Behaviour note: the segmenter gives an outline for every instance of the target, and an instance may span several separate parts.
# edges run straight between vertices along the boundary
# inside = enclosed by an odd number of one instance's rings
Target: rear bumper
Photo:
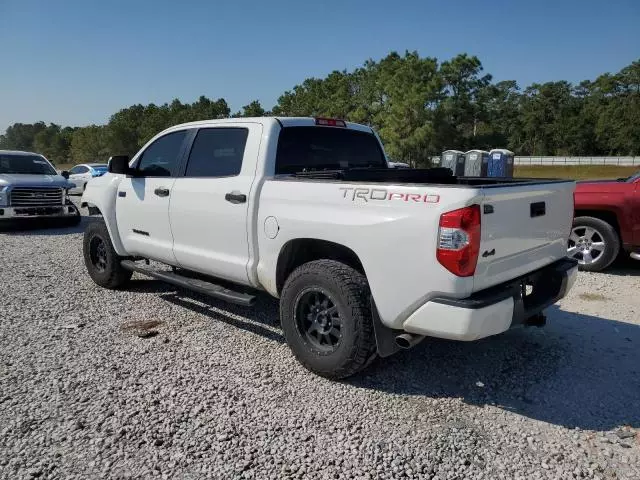
[[[0,207],[0,222],[5,221],[34,218],[50,218],[69,217],[78,215],[79,213],[78,209],[73,205],[58,205],[56,206],[40,206],[18,207]]]
[[[464,341],[470,341],[501,333],[512,327],[522,324],[565,296],[576,280],[578,269],[576,260],[567,258],[530,273],[525,276],[474,294],[466,299],[435,298],[425,304],[406,320],[403,326],[405,331],[421,335]],[[524,294],[527,284],[531,290],[529,294]]]

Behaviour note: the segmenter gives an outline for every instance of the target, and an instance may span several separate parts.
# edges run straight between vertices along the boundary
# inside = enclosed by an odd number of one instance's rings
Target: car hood
[[[0,188],[7,186],[30,186],[70,188],[74,185],[60,175],[23,174],[0,174]]]

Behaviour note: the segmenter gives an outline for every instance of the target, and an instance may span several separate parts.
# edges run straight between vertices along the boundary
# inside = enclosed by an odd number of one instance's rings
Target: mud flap
[[[371,310],[377,349],[377,352],[380,357],[387,357],[397,353],[400,349],[394,340],[396,336],[404,332],[401,330],[397,330],[387,327],[382,323],[376,306],[372,296],[370,300],[371,304]]]

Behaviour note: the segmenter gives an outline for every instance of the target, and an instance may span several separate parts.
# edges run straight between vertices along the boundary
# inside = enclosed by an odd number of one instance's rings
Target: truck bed
[[[426,184],[444,186],[448,185],[477,187],[502,187],[510,185],[534,185],[568,182],[572,180],[531,178],[479,177],[468,177],[454,176],[450,169],[438,167],[423,169],[394,169],[390,168],[370,169],[349,169],[300,172],[292,174],[276,175],[279,180],[287,179],[296,180],[311,180],[377,183],[404,184],[422,185]]]

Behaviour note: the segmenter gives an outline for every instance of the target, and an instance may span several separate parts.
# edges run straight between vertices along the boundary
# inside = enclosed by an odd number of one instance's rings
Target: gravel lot
[[[277,303],[268,297],[260,298],[255,309],[232,307],[137,276],[128,291],[111,292],[95,286],[85,273],[81,255],[81,231],[90,219],[86,217],[79,228],[0,233],[0,478],[422,478],[445,479],[482,478],[526,479],[537,478],[640,478],[640,310],[640,265],[628,263],[607,274],[582,274],[570,296],[549,311],[547,328],[519,330],[468,345],[429,339],[412,350],[376,363],[362,375],[343,383],[331,382],[308,373],[293,359],[278,328]]]

